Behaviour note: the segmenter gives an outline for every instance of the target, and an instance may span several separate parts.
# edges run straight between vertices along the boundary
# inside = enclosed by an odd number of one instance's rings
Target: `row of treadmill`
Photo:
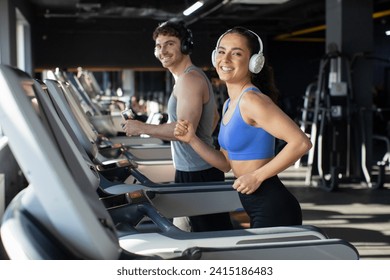
[[[237,193],[231,186],[233,181],[186,184],[172,184],[174,171],[169,143],[149,137],[126,137],[115,132],[103,133],[104,127],[109,130],[117,127],[112,115],[97,113],[94,101],[82,88],[79,78],[59,72],[49,79],[37,80],[21,70],[5,65],[0,65],[0,125],[8,139],[10,148],[28,182],[27,186],[8,205],[1,223],[1,239],[9,259],[45,259],[130,260],[153,259],[217,260],[221,259],[242,260],[329,260],[355,260],[360,258],[356,248],[345,240],[330,238],[319,228],[308,225],[246,229],[240,228],[225,231],[195,232],[184,231],[173,225],[172,218],[224,212],[234,212],[242,209]]]

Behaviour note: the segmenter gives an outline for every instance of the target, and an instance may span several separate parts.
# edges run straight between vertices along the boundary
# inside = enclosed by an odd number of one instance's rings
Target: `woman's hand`
[[[233,184],[233,188],[239,192],[243,194],[251,194],[253,193],[259,188],[260,184],[261,184],[253,173],[248,173],[237,178]]]
[[[195,135],[195,132],[192,123],[186,120],[179,120],[176,124],[174,131],[174,136],[179,140],[188,144]]]

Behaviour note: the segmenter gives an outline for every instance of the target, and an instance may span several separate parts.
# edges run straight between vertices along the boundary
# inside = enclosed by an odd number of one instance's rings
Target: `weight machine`
[[[379,171],[376,182],[373,182],[371,173],[366,156],[366,144],[368,140],[365,135],[364,115],[368,109],[357,106],[355,100],[352,83],[351,66],[350,59],[338,50],[337,44],[330,44],[327,53],[320,62],[318,78],[316,82],[309,85],[305,93],[302,111],[301,129],[309,135],[313,145],[307,156],[307,171],[305,181],[306,185],[316,185],[324,190],[331,191],[337,189],[340,183],[354,183],[363,181],[372,189],[382,188],[384,181],[384,168],[382,162],[378,163]]]

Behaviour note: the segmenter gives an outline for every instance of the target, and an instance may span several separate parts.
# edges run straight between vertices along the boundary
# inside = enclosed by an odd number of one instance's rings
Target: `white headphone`
[[[247,30],[257,37],[259,44],[260,48],[258,53],[257,54],[253,54],[250,59],[248,69],[249,67],[249,71],[255,74],[259,73],[262,69],[264,65],[265,59],[262,52],[263,52],[263,46],[261,38],[254,32],[248,29]],[[212,64],[215,68],[216,66],[216,60],[217,50],[219,46],[221,39],[228,33],[233,29],[229,29],[224,33],[220,36],[217,42],[216,48],[213,50],[211,58],[212,60]]]

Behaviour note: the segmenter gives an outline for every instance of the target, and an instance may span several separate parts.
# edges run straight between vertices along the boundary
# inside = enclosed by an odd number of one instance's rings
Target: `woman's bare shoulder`
[[[267,94],[260,93],[257,91],[252,90],[247,92],[242,96],[241,104],[245,106],[251,106],[249,107],[256,106],[266,106],[275,105],[274,103],[269,96],[265,95]]]

